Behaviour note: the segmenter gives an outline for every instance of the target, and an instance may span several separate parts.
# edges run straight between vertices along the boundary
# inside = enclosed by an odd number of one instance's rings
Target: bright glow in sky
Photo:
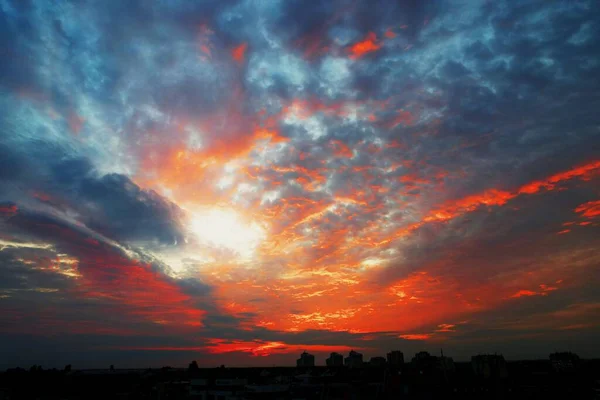
[[[190,220],[190,229],[201,241],[206,242],[232,250],[243,257],[247,257],[251,256],[256,248],[265,237],[265,230],[254,222],[246,222],[235,211],[221,208],[211,208],[206,210],[194,213]]]

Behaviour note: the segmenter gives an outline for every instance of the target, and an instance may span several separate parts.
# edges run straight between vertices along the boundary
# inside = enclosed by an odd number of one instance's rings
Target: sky
[[[466,361],[476,353],[499,352],[508,359],[545,358],[555,350],[571,350],[585,358],[600,357],[600,84],[600,4],[593,0],[485,0],[311,1],[303,0],[97,1],[0,0],[0,368],[30,366],[87,368],[185,366],[194,358],[202,366],[292,365],[303,350],[314,354],[319,365],[330,352],[361,351],[367,359],[397,348],[409,359],[420,349]]]

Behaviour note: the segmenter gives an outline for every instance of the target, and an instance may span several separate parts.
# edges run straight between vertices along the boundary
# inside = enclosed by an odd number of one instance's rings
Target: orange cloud
[[[382,46],[382,44],[377,42],[377,38],[376,33],[370,32],[366,35],[365,39],[352,45],[349,49],[350,57],[352,59],[357,59],[362,57],[366,54],[379,50]]]
[[[432,336],[431,334],[423,333],[419,334],[409,334],[401,335],[398,337],[407,340],[427,340],[431,338]]]
[[[576,178],[584,179],[585,180],[589,179],[600,171],[600,161],[594,161],[554,175],[544,180],[532,182],[523,186],[515,192],[511,192],[497,189],[490,189],[481,193],[465,197],[461,199],[450,201],[440,207],[429,212],[423,220],[425,222],[444,221],[449,220],[465,213],[473,211],[482,206],[501,206],[505,204],[510,200],[522,194],[534,194],[542,189],[551,190],[555,189],[558,183]]]
[[[330,224],[352,220],[357,208],[364,210],[376,207],[374,194],[380,189],[366,185],[358,190],[331,198],[299,196],[281,198],[260,208],[261,218],[272,225],[269,236],[257,251],[263,262],[280,259],[282,255],[295,261],[286,266],[286,279],[273,279],[261,275],[245,281],[228,282],[237,266],[215,266],[213,271],[205,270],[209,284],[223,289],[222,309],[234,316],[249,312],[258,314],[241,323],[244,328],[259,325],[268,329],[293,332],[314,329],[369,332],[387,330],[418,332],[426,326],[439,325],[438,330],[445,332],[452,330],[451,324],[439,324],[446,319],[489,308],[512,297],[543,295],[555,289],[551,286],[540,287],[537,291],[517,291],[518,287],[504,287],[498,284],[474,288],[448,277],[439,278],[431,274],[413,274],[394,285],[392,290],[374,294],[364,282],[363,272],[386,264],[386,260],[363,262],[365,258],[357,249],[388,244],[393,239],[410,233],[427,223],[447,221],[484,206],[491,207],[504,205],[514,198],[527,192],[493,189],[445,202],[425,213],[421,220],[400,228],[394,232],[392,227],[386,230],[376,223],[365,224],[358,232],[330,226],[326,231],[321,229],[321,221]],[[310,169],[303,166],[246,166],[244,178],[264,182],[273,182],[294,178],[309,191],[326,182],[328,171],[325,167]],[[241,342],[216,344],[217,351],[239,351],[259,354],[283,351],[285,346],[278,342]],[[553,190],[561,180],[589,177],[596,167],[579,167],[554,175],[538,182],[553,181],[552,185],[539,184],[537,190]],[[301,107],[288,111],[302,115],[302,109],[309,115],[317,110],[340,114],[343,107],[327,106],[317,102],[300,102]],[[256,141],[266,140],[270,142],[280,140],[277,131],[260,128],[254,132],[246,148],[252,148]],[[183,164],[176,166],[183,179],[202,177],[206,170],[203,166],[197,175],[186,171]],[[438,337],[435,333],[412,333],[404,335],[414,341]],[[351,155],[343,142],[333,141],[329,144],[340,154]],[[264,299],[259,311],[244,306],[252,298]],[[356,172],[370,176],[377,173],[373,167],[358,168]],[[311,269],[322,271],[322,275],[312,275],[304,270],[309,264]],[[404,181],[416,181],[419,177],[407,175]],[[345,298],[345,305],[335,300]],[[290,312],[289,304],[298,311]]]
[[[526,297],[535,296],[539,296],[537,295],[546,296],[549,292],[553,291],[558,290],[558,287],[554,286],[550,286],[545,284],[540,284],[539,286],[540,290],[539,292],[528,290],[520,290],[509,297],[512,298]],[[555,283],[561,283],[562,281],[560,280]]]
[[[211,136],[206,138],[206,143],[199,149],[190,149],[183,143],[170,146],[157,146],[149,148],[142,154],[141,166],[134,180],[139,186],[146,187],[168,189],[173,200],[183,203],[190,202],[197,204],[213,203],[223,198],[227,198],[228,192],[205,184],[211,181],[217,181],[223,172],[225,162],[238,159],[242,161],[246,159],[252,151],[286,141],[288,139],[281,136],[278,131],[258,127],[248,132],[242,131],[242,125],[246,123],[251,124],[249,120],[233,112],[229,118],[229,123],[234,126],[233,131],[229,131],[222,134],[218,132]],[[195,123],[184,121],[181,128],[193,126],[204,132],[211,132],[211,127],[223,125],[223,120],[220,116]],[[202,183],[203,189],[199,194],[198,188]]]
[[[396,34],[391,30],[393,29],[389,28],[385,31],[384,36],[387,38],[392,39],[396,37]]]
[[[536,181],[527,184],[521,187],[518,192],[520,194],[533,194],[538,192],[543,188],[549,190],[553,190],[557,183],[575,178],[579,178],[583,180],[589,180],[600,172],[600,161],[595,161],[581,165],[570,170],[555,174],[544,180]]]
[[[436,332],[454,332],[456,327],[456,325],[454,324],[439,324],[437,329]]]

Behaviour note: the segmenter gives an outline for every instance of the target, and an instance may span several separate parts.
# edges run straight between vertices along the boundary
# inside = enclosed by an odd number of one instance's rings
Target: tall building
[[[351,350],[348,357],[345,358],[344,362],[345,366],[352,368],[361,367],[362,367],[363,363],[363,355],[360,353],[356,352],[353,350]]]
[[[441,357],[438,358],[438,363],[439,367],[445,374],[450,373],[454,373],[456,370],[456,368],[452,357],[448,357],[443,355],[443,350],[441,354]]]
[[[416,353],[411,362],[414,363],[425,362],[429,362],[432,360],[436,359],[436,357],[431,355],[429,352],[425,351],[421,351],[421,352]]]
[[[387,361],[388,365],[395,367],[399,367],[403,366],[404,362],[404,356],[402,352],[397,350],[395,350],[388,353],[387,354]]]
[[[570,371],[576,369],[579,363],[579,356],[574,353],[570,352],[558,352],[550,354],[549,356],[553,369],[558,372]]]
[[[471,362],[473,371],[476,375],[485,379],[500,379],[508,377],[508,372],[506,362],[502,355],[493,354],[484,354],[471,357]]]
[[[432,373],[438,369],[438,358],[425,351],[422,351],[415,354],[411,361],[411,363],[415,369],[421,374],[428,374]]]
[[[330,357],[326,359],[326,364],[328,367],[332,367],[343,366],[344,360],[342,355],[336,352],[331,352]]]
[[[382,367],[386,365],[386,359],[383,357],[375,356],[377,357],[372,357],[369,362],[369,365],[373,367]]]
[[[314,355],[312,355],[304,351],[297,360],[297,367],[314,367],[315,363],[315,359]]]

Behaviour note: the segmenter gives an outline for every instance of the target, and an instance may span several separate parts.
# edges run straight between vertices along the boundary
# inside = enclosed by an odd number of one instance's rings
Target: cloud
[[[245,55],[247,48],[247,43],[243,43],[232,49],[232,56],[235,61],[239,63],[243,63],[245,59]]]
[[[429,334],[406,334],[404,335],[400,335],[399,337],[403,339],[410,340],[426,340],[431,338],[431,335]]]
[[[8,228],[45,245],[36,247],[42,258],[30,253],[20,240],[8,242],[15,255],[9,258],[10,262],[40,278],[40,284],[36,285],[29,279],[9,289],[25,289],[29,287],[44,287],[54,281],[62,282],[58,288],[46,292],[65,292],[69,297],[93,304],[102,304],[109,309],[117,310],[117,314],[121,319],[125,315],[142,321],[170,325],[175,329],[187,326],[201,326],[201,320],[205,312],[194,304],[194,299],[185,293],[196,291],[201,287],[184,282],[179,288],[179,281],[170,277],[168,268],[147,255],[123,247],[86,228],[77,227],[51,217],[23,210],[8,220]],[[48,329],[78,329],[64,320],[61,327],[58,323]],[[65,310],[67,315],[78,310],[76,306]],[[51,310],[60,316],[65,314],[58,310]],[[6,278],[18,272],[12,269]],[[207,293],[209,289],[205,286],[201,293]],[[38,314],[33,309],[29,313]]]
[[[337,1],[258,2],[236,1],[76,4],[6,1],[0,6],[0,105],[0,247],[4,325],[14,327],[1,335],[26,348],[52,359],[66,343],[38,336],[32,321],[63,335],[91,360],[101,340],[93,332],[104,332],[110,355],[155,364],[170,359],[188,363],[183,348],[203,355],[208,363],[283,363],[304,345],[316,352],[335,346],[362,346],[375,355],[398,345],[413,350],[441,340],[466,353],[497,345],[512,355],[546,354],[541,345],[561,345],[570,331],[592,350],[597,327],[570,313],[575,308],[592,317],[597,297],[590,289],[597,266],[598,104],[598,10],[591,0],[572,2],[527,2]],[[263,234],[244,255],[231,249],[250,226],[259,226]],[[241,226],[219,236],[230,248],[199,237],[198,231],[222,230],[233,217]],[[140,340],[133,347],[122,338],[134,335]],[[223,221],[203,219],[202,215],[221,215]]]
[[[363,40],[355,43],[349,48],[350,58],[355,59],[360,58],[369,53],[379,50],[383,46],[377,41],[377,36],[374,32],[369,32]]]
[[[588,218],[599,216],[600,214],[600,201],[592,201],[579,205],[576,209],[575,207],[575,212],[579,213],[584,217],[590,217]]]
[[[31,208],[49,210],[56,213],[76,215],[75,219],[88,227],[101,233],[106,236],[119,241],[144,242],[173,245],[183,241],[184,237],[181,222],[183,211],[176,205],[150,190],[142,189],[125,176],[120,174],[107,174],[102,176],[95,170],[88,159],[74,156],[59,158],[60,152],[51,148],[49,144],[40,143],[36,152],[44,158],[35,158],[17,151],[13,155],[27,172],[14,174],[3,181],[7,195]],[[14,182],[19,182],[22,187],[26,185],[26,191],[15,188]],[[18,203],[11,207],[19,207]]]

